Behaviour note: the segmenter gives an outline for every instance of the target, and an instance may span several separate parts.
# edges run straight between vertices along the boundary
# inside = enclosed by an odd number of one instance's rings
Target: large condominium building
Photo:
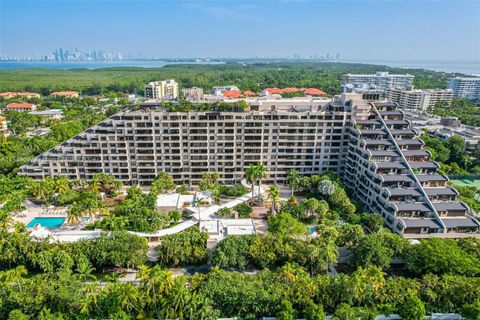
[[[480,100],[480,77],[473,78],[461,77],[455,77],[448,80],[448,88],[453,90],[453,96],[466,99],[473,100]]]
[[[145,98],[150,99],[162,100],[165,99],[170,100],[174,100],[178,99],[178,83],[174,80],[165,80],[161,81],[150,82],[144,86],[144,92]]]
[[[355,89],[362,89],[377,90],[385,92],[389,89],[394,88],[399,88],[404,89],[413,84],[414,76],[409,74],[390,74],[387,72],[378,72],[375,74],[347,74],[343,75],[342,84],[342,92],[351,92]]]
[[[389,101],[397,103],[401,108],[416,109],[424,111],[430,108],[434,108],[438,102],[442,101],[449,105],[452,99],[452,89],[431,89],[425,90],[413,89],[413,86],[410,86],[405,89],[394,88],[388,89],[387,94],[387,98]]]
[[[290,169],[296,169],[303,175],[317,174],[329,170],[339,173],[345,181],[370,208],[384,217],[387,224],[400,234],[474,232],[480,225],[468,215],[469,207],[455,200],[458,192],[446,185],[447,177],[435,173],[438,164],[429,160],[429,153],[422,149],[422,142],[416,139],[417,132],[409,129],[409,122],[402,119],[403,113],[395,110],[396,104],[381,104],[376,107],[364,100],[360,94],[343,94],[332,99],[304,98],[283,99],[249,98],[250,110],[243,112],[167,112],[152,105],[141,110],[120,112],[37,157],[21,169],[22,173],[38,179],[54,175],[64,175],[71,179],[91,179],[97,173],[108,173],[127,184],[149,184],[159,172],[165,171],[171,173],[175,182],[196,185],[204,172],[220,172],[222,183],[239,183],[244,177],[244,170],[251,164],[262,162],[271,170],[264,182],[283,184]],[[431,204],[434,200],[441,204]]]

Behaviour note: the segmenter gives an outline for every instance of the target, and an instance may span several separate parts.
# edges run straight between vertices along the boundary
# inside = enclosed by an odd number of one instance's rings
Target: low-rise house
[[[78,98],[80,95],[80,93],[76,91],[56,91],[58,92],[53,92],[49,95],[56,97],[63,97]]]
[[[63,118],[63,110],[61,109],[50,109],[46,110],[40,111],[35,111],[29,112],[29,114],[34,115],[40,116],[44,116],[50,119],[54,120],[58,120]]]
[[[39,93],[27,92],[2,92],[1,94],[0,92],[0,97],[2,97],[6,99],[9,99],[17,97],[28,98],[39,98],[40,96],[40,94]]]
[[[27,112],[34,111],[38,108],[37,107],[35,104],[29,103],[10,103],[5,107],[5,111],[12,111]]]
[[[52,130],[49,128],[37,128],[39,129],[35,129],[35,130],[28,133],[27,132],[27,136],[31,137],[40,136],[45,136]]]
[[[177,210],[182,211],[183,207],[184,208],[193,206],[195,197],[194,195],[184,195],[177,193],[171,194],[161,194],[157,196],[156,207],[157,211],[162,212],[167,212]]]

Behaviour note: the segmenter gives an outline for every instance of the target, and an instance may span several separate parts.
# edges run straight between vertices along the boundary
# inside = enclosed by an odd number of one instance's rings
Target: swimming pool
[[[65,222],[66,218],[62,217],[37,217],[33,219],[27,224],[27,228],[32,228],[36,225],[39,224],[43,227],[50,228],[60,228],[61,225]]]

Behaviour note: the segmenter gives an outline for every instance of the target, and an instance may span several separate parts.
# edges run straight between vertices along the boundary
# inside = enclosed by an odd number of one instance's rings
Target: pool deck
[[[27,201],[25,207],[27,208],[13,217],[14,221],[21,222],[27,224],[35,218],[40,217],[53,217],[51,218],[57,217],[57,218],[61,217],[65,218],[67,216],[65,207],[56,207],[52,208],[52,207],[47,208],[43,206],[37,205],[29,201]]]

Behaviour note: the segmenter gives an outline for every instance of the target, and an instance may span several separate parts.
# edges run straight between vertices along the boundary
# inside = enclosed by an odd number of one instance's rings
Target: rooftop
[[[442,221],[447,228],[466,227],[476,227],[480,226],[479,222],[473,218],[466,216],[464,217],[457,217],[453,218],[446,217],[448,218],[442,218]]]
[[[36,106],[34,104],[30,103],[11,103],[6,106],[7,109],[32,109]]]
[[[394,204],[397,206],[399,212],[400,211],[415,211],[426,212],[430,212],[432,211],[430,207],[425,203],[421,202],[417,202],[415,203],[398,203]]]
[[[49,95],[64,96],[72,96],[79,95],[79,92],[75,91],[56,91],[58,92],[53,92]]]
[[[439,229],[443,227],[435,220],[437,219],[425,218],[402,218],[401,220],[404,222],[407,228],[422,228],[427,227],[431,229]]]

